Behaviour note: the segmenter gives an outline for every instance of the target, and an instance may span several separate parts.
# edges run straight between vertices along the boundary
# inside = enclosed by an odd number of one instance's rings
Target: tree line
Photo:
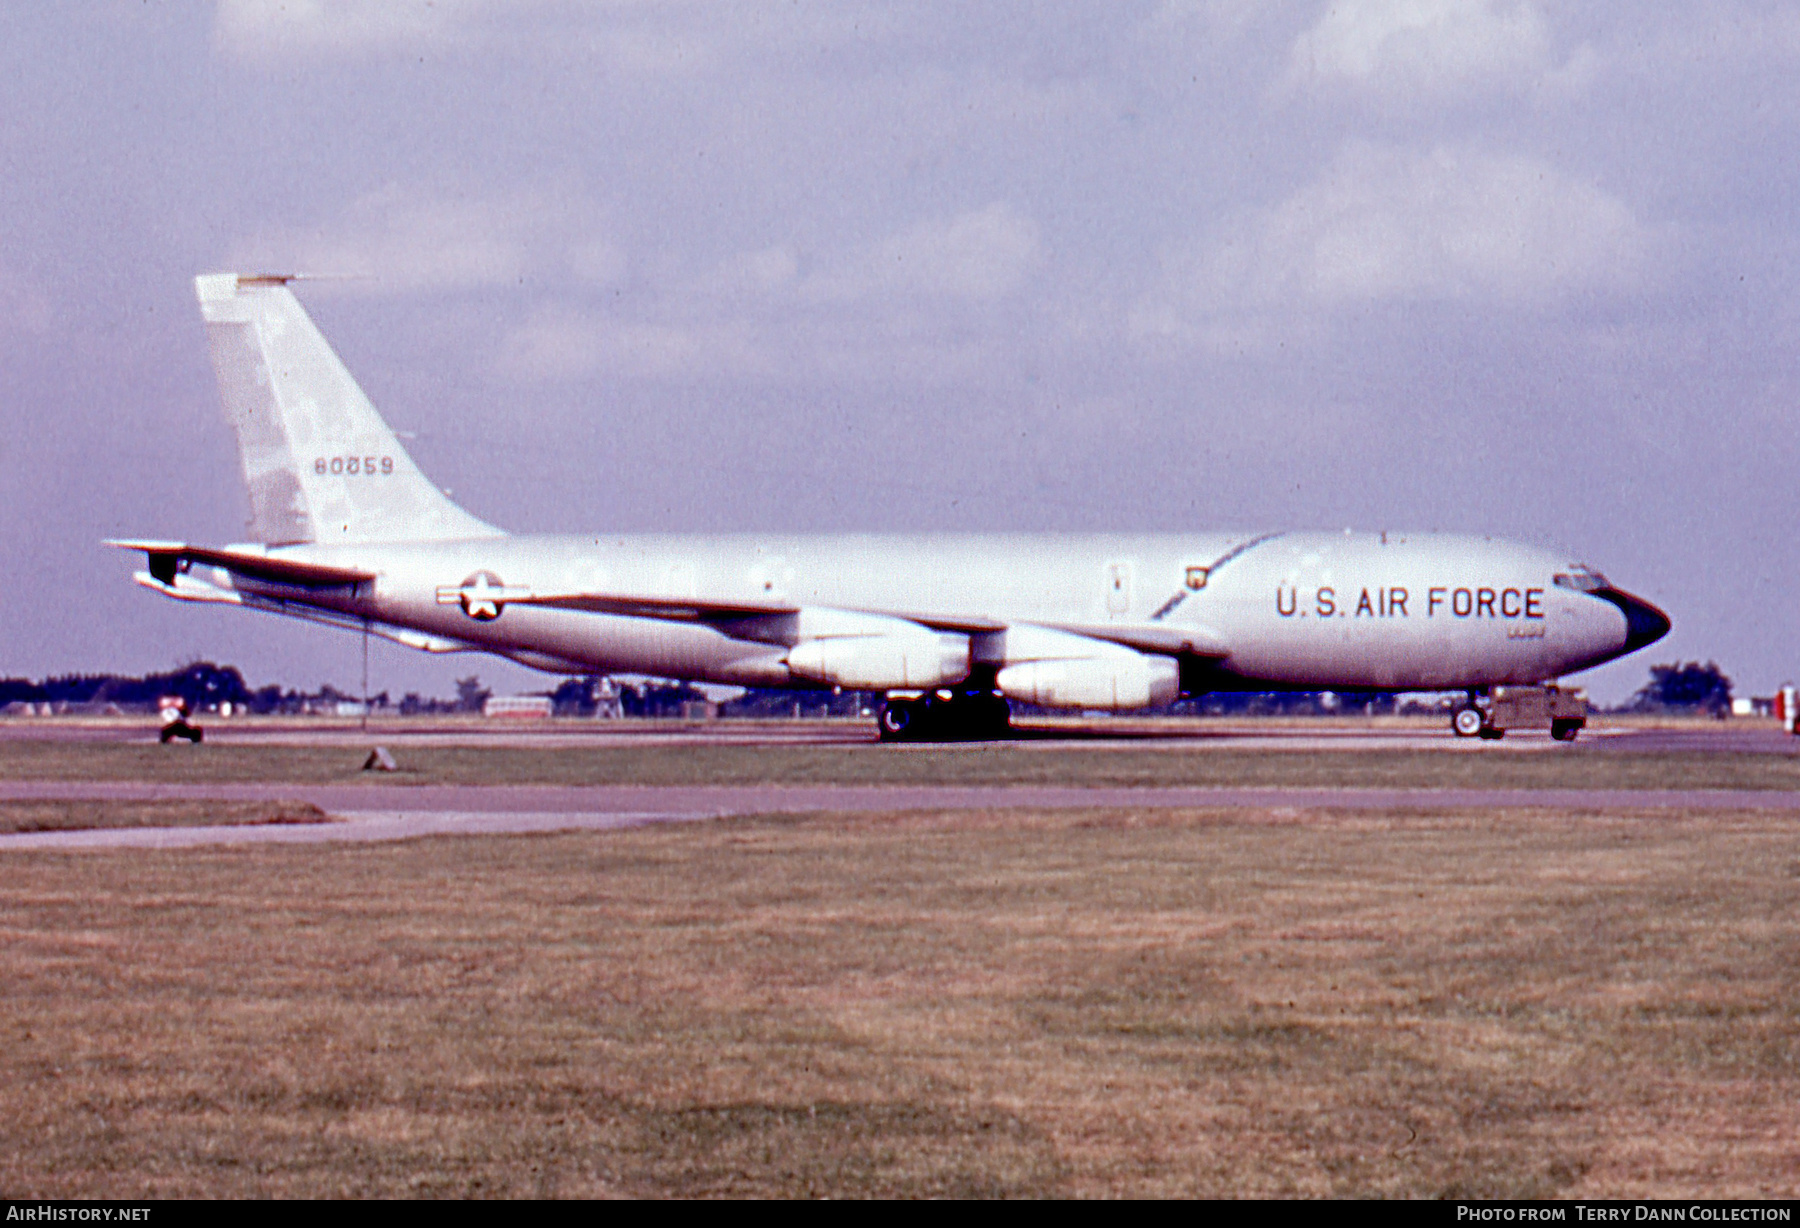
[[[195,713],[216,711],[222,702],[247,713],[292,715],[333,710],[338,703],[360,704],[362,698],[325,684],[311,693],[274,684],[251,689],[236,667],[198,660],[168,672],[132,677],[109,674],[73,674],[36,681],[16,678],[0,679],[0,709],[17,702],[94,710],[112,705],[123,711],[150,711],[162,696],[180,695]],[[1378,693],[1284,692],[1216,692],[1178,701],[1168,712],[1195,715],[1286,715],[1385,714],[1396,710],[1396,696]],[[1714,661],[1652,665],[1648,683],[1615,711],[1635,713],[1729,713],[1733,683]],[[720,716],[743,718],[853,716],[873,709],[883,697],[871,693],[806,690],[755,689],[717,706]],[[683,716],[707,701],[704,692],[684,682],[624,683],[611,688],[623,715],[642,717]],[[454,698],[430,698],[411,691],[395,703],[386,691],[370,697],[370,708],[408,715],[479,713],[491,693],[473,676],[458,681]],[[594,675],[568,679],[547,693],[557,715],[592,716],[605,702],[605,679]]]

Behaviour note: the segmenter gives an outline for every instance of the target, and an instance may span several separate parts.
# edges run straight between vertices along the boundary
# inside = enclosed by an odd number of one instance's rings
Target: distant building
[[[552,715],[553,703],[548,695],[519,695],[515,696],[491,696],[484,702],[482,710],[484,717],[491,718],[531,720],[536,719],[547,719]]]

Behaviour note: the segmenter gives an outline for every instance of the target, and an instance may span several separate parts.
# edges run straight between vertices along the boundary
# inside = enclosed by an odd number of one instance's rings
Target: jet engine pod
[[[1048,707],[1130,710],[1173,702],[1180,694],[1178,665],[1172,658],[1148,655],[1114,644],[1047,628],[1015,626],[1006,631],[1006,666],[998,672],[996,687],[1009,698]]]
[[[961,681],[968,675],[970,666],[969,640],[965,635],[938,632],[907,620],[846,612],[806,610],[801,612],[800,629],[804,637],[787,653],[787,666],[792,675],[813,681],[860,690],[925,689]]]

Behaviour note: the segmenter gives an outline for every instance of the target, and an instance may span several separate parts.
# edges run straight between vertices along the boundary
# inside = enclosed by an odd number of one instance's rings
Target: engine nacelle
[[[1008,628],[1005,638],[1005,665],[998,673],[997,686],[1006,697],[1047,707],[1131,710],[1173,702],[1180,694],[1178,665],[1172,658],[1148,655],[1111,643],[1047,628],[1016,626]]]
[[[787,653],[787,668],[794,676],[836,686],[865,690],[928,689],[963,680],[971,668],[968,636],[935,631],[907,620],[841,611],[802,610],[798,629],[802,638]]]

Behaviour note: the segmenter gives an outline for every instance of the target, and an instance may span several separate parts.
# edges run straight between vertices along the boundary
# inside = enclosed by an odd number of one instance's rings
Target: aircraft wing
[[[720,600],[608,594],[533,594],[508,599],[512,602],[558,608],[690,622],[726,621],[762,616],[799,614],[802,607],[787,600]],[[944,615],[856,608],[855,613],[877,614],[919,624],[934,630],[978,634],[1003,631],[1008,624],[1001,620],[976,616]]]
[[[751,598],[736,600],[592,593],[545,593],[509,591],[502,596],[507,603],[686,622],[722,622],[761,617],[800,614],[802,607],[789,601]],[[1216,633],[1198,626],[1090,625],[1046,623],[1054,629],[1151,653],[1222,658],[1230,653]],[[849,612],[882,616],[914,623],[932,630],[977,635],[1005,632],[1009,622],[991,617],[858,608]],[[440,601],[453,601],[458,590],[443,590]]]
[[[1193,625],[1183,626],[1128,624],[1107,624],[1097,625],[1046,623],[1053,629],[1122,646],[1146,653],[1223,659],[1231,653],[1219,635],[1207,628]]]
[[[684,597],[589,593],[547,593],[527,592],[515,595],[510,589],[503,598],[507,603],[686,622],[706,622],[798,613],[799,607],[790,602],[752,599],[738,600],[712,600]],[[444,593],[457,593],[461,590],[447,589]],[[447,599],[440,593],[440,602]]]
[[[195,561],[253,579],[310,589],[350,587],[373,580],[375,573],[354,569],[335,567],[248,550],[201,547],[179,542],[127,540],[111,540],[104,543],[117,548],[145,551],[150,575],[165,585],[174,585],[176,574]]]

